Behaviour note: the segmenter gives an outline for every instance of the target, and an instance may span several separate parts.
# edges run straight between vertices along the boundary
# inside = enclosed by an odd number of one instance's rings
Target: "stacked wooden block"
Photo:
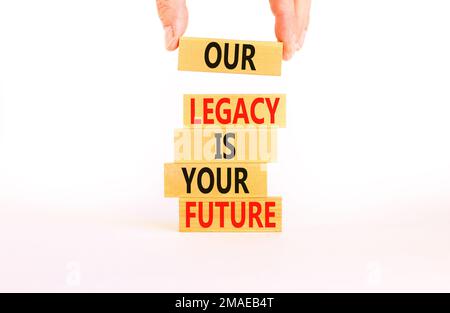
[[[165,164],[165,197],[179,197],[179,230],[184,232],[279,232],[282,228],[282,200],[278,197],[267,197],[267,163],[276,161],[277,153],[277,129],[286,125],[286,96],[279,94],[210,94],[200,95],[184,95],[184,128],[175,131],[175,163]],[[193,38],[182,38],[180,42],[179,55],[179,70],[281,76],[282,44],[274,42],[254,42]]]

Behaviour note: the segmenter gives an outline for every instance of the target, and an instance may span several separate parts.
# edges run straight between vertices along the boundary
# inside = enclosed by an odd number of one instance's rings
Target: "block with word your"
[[[169,164],[165,164],[165,197],[265,197],[267,194],[267,170],[265,164],[219,164],[215,163],[205,164],[196,164],[173,163]]]

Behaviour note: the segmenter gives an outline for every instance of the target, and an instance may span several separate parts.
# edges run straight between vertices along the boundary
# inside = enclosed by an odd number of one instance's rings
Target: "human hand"
[[[311,4],[311,0],[269,0],[272,11],[275,17],[275,33],[278,41],[283,42],[283,58],[287,60],[291,59],[294,53],[302,48],[309,22],[309,15]],[[156,0],[158,13],[164,27],[166,48],[171,51],[178,47],[179,39],[184,33],[187,27],[188,21],[188,12],[185,0]]]
[[[302,48],[308,28],[310,16],[311,0],[270,0],[271,9],[275,17],[275,33],[278,41],[283,42],[283,57],[285,61],[291,59],[295,52]]]

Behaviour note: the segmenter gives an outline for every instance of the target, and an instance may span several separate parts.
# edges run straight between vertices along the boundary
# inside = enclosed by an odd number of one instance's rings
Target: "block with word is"
[[[184,126],[201,125],[244,125],[269,126],[286,127],[286,96],[282,94],[226,94],[222,95],[218,94],[188,94],[184,96]]]
[[[180,213],[179,228],[181,232],[281,232],[282,226],[282,202],[281,198],[258,198],[240,199],[238,198],[229,200],[221,198],[213,199],[185,198],[181,198],[179,204]]]
[[[212,164],[195,164],[174,163],[170,164],[165,164],[165,197],[263,197],[267,195],[267,176],[266,165],[257,163],[255,164]]]
[[[192,128],[178,129],[175,131],[174,146],[174,152],[175,162],[236,162],[258,162],[267,163],[276,161],[277,155],[277,129],[264,127],[247,128],[241,127],[223,127],[201,128]]]
[[[178,69],[182,71],[216,72],[242,74],[267,75],[277,76],[281,75],[283,44],[278,42],[271,42],[251,41],[199,38],[181,37],[179,44],[179,58]]]

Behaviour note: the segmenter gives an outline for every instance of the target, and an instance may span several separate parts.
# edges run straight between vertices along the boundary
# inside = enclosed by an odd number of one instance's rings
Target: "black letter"
[[[224,151],[224,158],[227,160],[233,159],[234,158],[236,154],[236,150],[235,146],[231,143],[229,139],[235,139],[236,135],[235,133],[226,133],[224,137],[224,146],[230,150],[230,154],[226,154]]]
[[[239,44],[236,44],[235,47],[235,53],[234,60],[232,64],[229,63],[229,43],[225,43],[224,62],[227,69],[235,69],[238,63],[239,53]]]
[[[215,134],[216,142],[216,150],[215,159],[218,160],[222,159],[221,146],[221,141],[222,135],[221,133],[217,133]]]
[[[255,48],[253,45],[245,44],[243,46],[242,69],[243,70],[245,70],[246,69],[245,62],[248,61],[252,70],[256,70],[256,69],[252,60],[252,59],[255,55]],[[250,52],[250,54],[247,54],[247,50],[251,51]]]
[[[231,168],[227,168],[227,185],[224,189],[222,186],[221,181],[222,183],[221,172],[221,168],[217,168],[217,177],[218,189],[220,193],[225,194],[229,193],[231,188],[231,174],[232,176]]]
[[[244,192],[248,194],[249,192],[245,182],[248,176],[248,173],[246,169],[244,168],[236,168],[235,171],[236,178],[235,179],[235,185],[236,193],[239,193],[239,185],[241,184],[244,190]],[[242,173],[244,177],[240,178],[239,177],[240,175],[238,174]]]
[[[191,173],[192,174],[188,175],[187,170],[186,168],[182,168],[183,173],[187,186],[187,193],[190,194],[191,192],[191,185],[194,175],[196,171],[196,168],[192,168]]]
[[[205,58],[205,62],[209,68],[214,68],[218,67],[221,61],[221,49],[220,45],[216,42],[212,42],[208,44],[206,48],[204,58]],[[212,48],[216,48],[217,52],[217,60],[214,62],[216,63],[212,63],[209,58],[210,51]]]
[[[198,178],[198,187],[201,192],[205,194],[210,193],[212,190],[214,186],[214,174],[210,168],[203,168],[199,171]],[[202,177],[204,173],[206,173],[209,175],[210,179],[210,183],[208,187],[206,188],[203,187],[202,182]]]

